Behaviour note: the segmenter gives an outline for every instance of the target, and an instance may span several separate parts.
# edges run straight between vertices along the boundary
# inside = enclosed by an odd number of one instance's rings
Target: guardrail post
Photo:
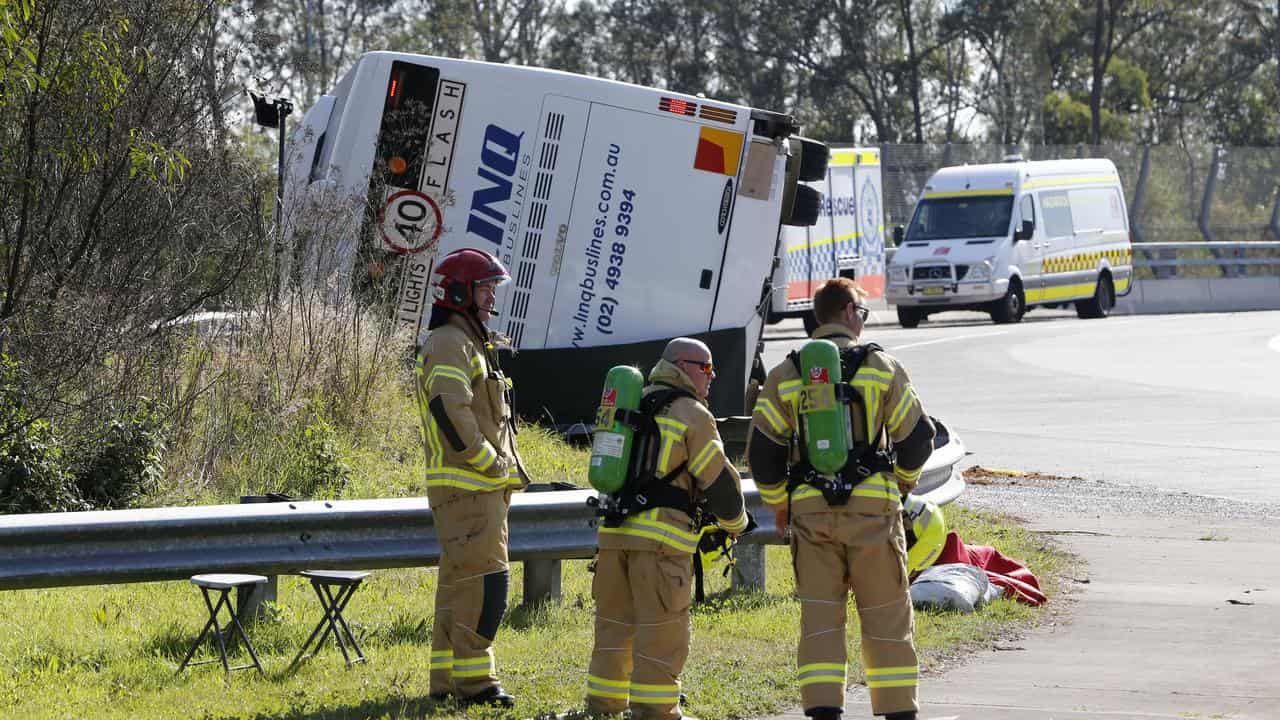
[[[523,596],[525,605],[533,605],[545,602],[560,602],[561,595],[562,561],[557,559],[540,559],[538,560],[526,560],[523,564]]]
[[[1132,201],[1129,206],[1130,218],[1130,230],[1133,243],[1144,242],[1144,237],[1139,223],[1142,206],[1145,198],[1150,171],[1150,145],[1144,145],[1139,174]]]
[[[766,572],[765,567],[765,555],[766,547],[762,544],[739,544],[734,548],[735,564],[731,576],[731,586],[736,591],[744,590],[761,591],[765,589]]]
[[[236,611],[238,617],[242,623],[252,620],[261,620],[266,616],[265,603],[276,603],[278,595],[278,575],[267,575],[267,582],[263,584],[237,588]],[[240,504],[276,502],[282,501],[269,495],[240,496]]]

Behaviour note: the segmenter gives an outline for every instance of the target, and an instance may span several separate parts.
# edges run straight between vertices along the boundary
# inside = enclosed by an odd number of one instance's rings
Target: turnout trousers
[[[652,720],[674,720],[682,716],[679,707],[680,685],[678,679],[687,659],[691,634],[690,617],[692,562],[690,555],[666,554],[650,550],[601,549],[597,557],[592,593],[596,603],[595,640],[589,671],[586,701],[588,710],[601,713],[620,713],[629,708],[634,716]]]
[[[820,707],[844,708],[847,668],[846,637],[845,633],[848,592],[854,593],[861,629],[861,652],[874,715],[917,710],[918,663],[912,637],[913,625],[901,514],[863,514],[840,509],[804,513],[793,517],[791,547],[797,590],[801,605],[801,635],[798,648],[798,676],[804,710]]]
[[[433,626],[429,693],[452,693],[465,698],[497,685],[492,643],[506,610],[509,579],[507,513],[511,496],[511,490],[480,492],[428,487],[428,497],[441,550]]]

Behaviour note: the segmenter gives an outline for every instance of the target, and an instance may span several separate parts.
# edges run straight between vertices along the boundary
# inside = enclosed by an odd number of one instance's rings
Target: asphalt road
[[[1280,312],[1128,317],[1081,321],[1069,313],[1037,311],[1018,326],[995,326],[978,314],[944,316],[911,331],[888,325],[882,311],[863,335],[902,359],[930,413],[948,421],[973,453],[967,463],[1037,472],[1065,477],[970,486],[958,502],[1018,517],[1031,530],[1054,538],[1083,562],[1066,581],[1070,589],[1051,596],[1041,625],[1015,641],[996,643],[957,666],[931,668],[921,682],[922,720],[1178,720],[1189,717],[1258,720],[1280,718],[1280,659],[1272,640],[1280,634],[1280,475]],[[777,362],[804,339],[798,323],[770,329],[765,362]],[[849,690],[847,718],[870,716],[866,687],[855,685]],[[779,720],[803,720],[797,709]]]
[[[943,419],[961,435],[975,462],[988,467],[1006,467],[1262,502],[1280,502],[1280,312],[1118,317],[1085,321],[1063,311],[1035,311],[1020,324],[1000,326],[975,313],[942,316],[911,331],[889,324],[871,324],[862,339],[877,342],[904,363],[929,413]],[[770,368],[805,340],[799,321],[787,321],[766,331],[765,363]]]

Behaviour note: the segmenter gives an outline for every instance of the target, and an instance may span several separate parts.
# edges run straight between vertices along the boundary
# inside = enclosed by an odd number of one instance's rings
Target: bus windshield
[[[922,241],[940,239],[956,239],[1003,236],[1008,233],[1013,202],[1013,195],[994,195],[990,196],[972,196],[926,199],[919,203],[906,235],[906,241]]]

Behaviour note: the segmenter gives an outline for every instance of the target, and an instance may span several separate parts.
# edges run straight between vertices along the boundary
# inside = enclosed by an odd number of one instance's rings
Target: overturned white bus
[[[421,335],[425,331],[432,263],[437,256],[467,246],[496,253],[514,276],[501,292],[493,328],[510,337],[516,352],[503,363],[514,380],[517,412],[563,425],[592,417],[598,399],[595,388],[609,367],[621,363],[652,364],[667,339],[680,335],[697,336],[712,346],[719,376],[712,389],[712,410],[718,415],[740,414],[748,372],[760,339],[780,224],[811,225],[818,217],[821,195],[798,181],[824,178],[829,150],[824,145],[793,136],[799,130],[790,116],[686,95],[551,70],[387,52],[365,54],[330,93],[309,109],[293,135],[285,196],[287,274],[297,282],[331,281],[340,291],[375,297]],[[316,218],[337,219],[320,233]]]

